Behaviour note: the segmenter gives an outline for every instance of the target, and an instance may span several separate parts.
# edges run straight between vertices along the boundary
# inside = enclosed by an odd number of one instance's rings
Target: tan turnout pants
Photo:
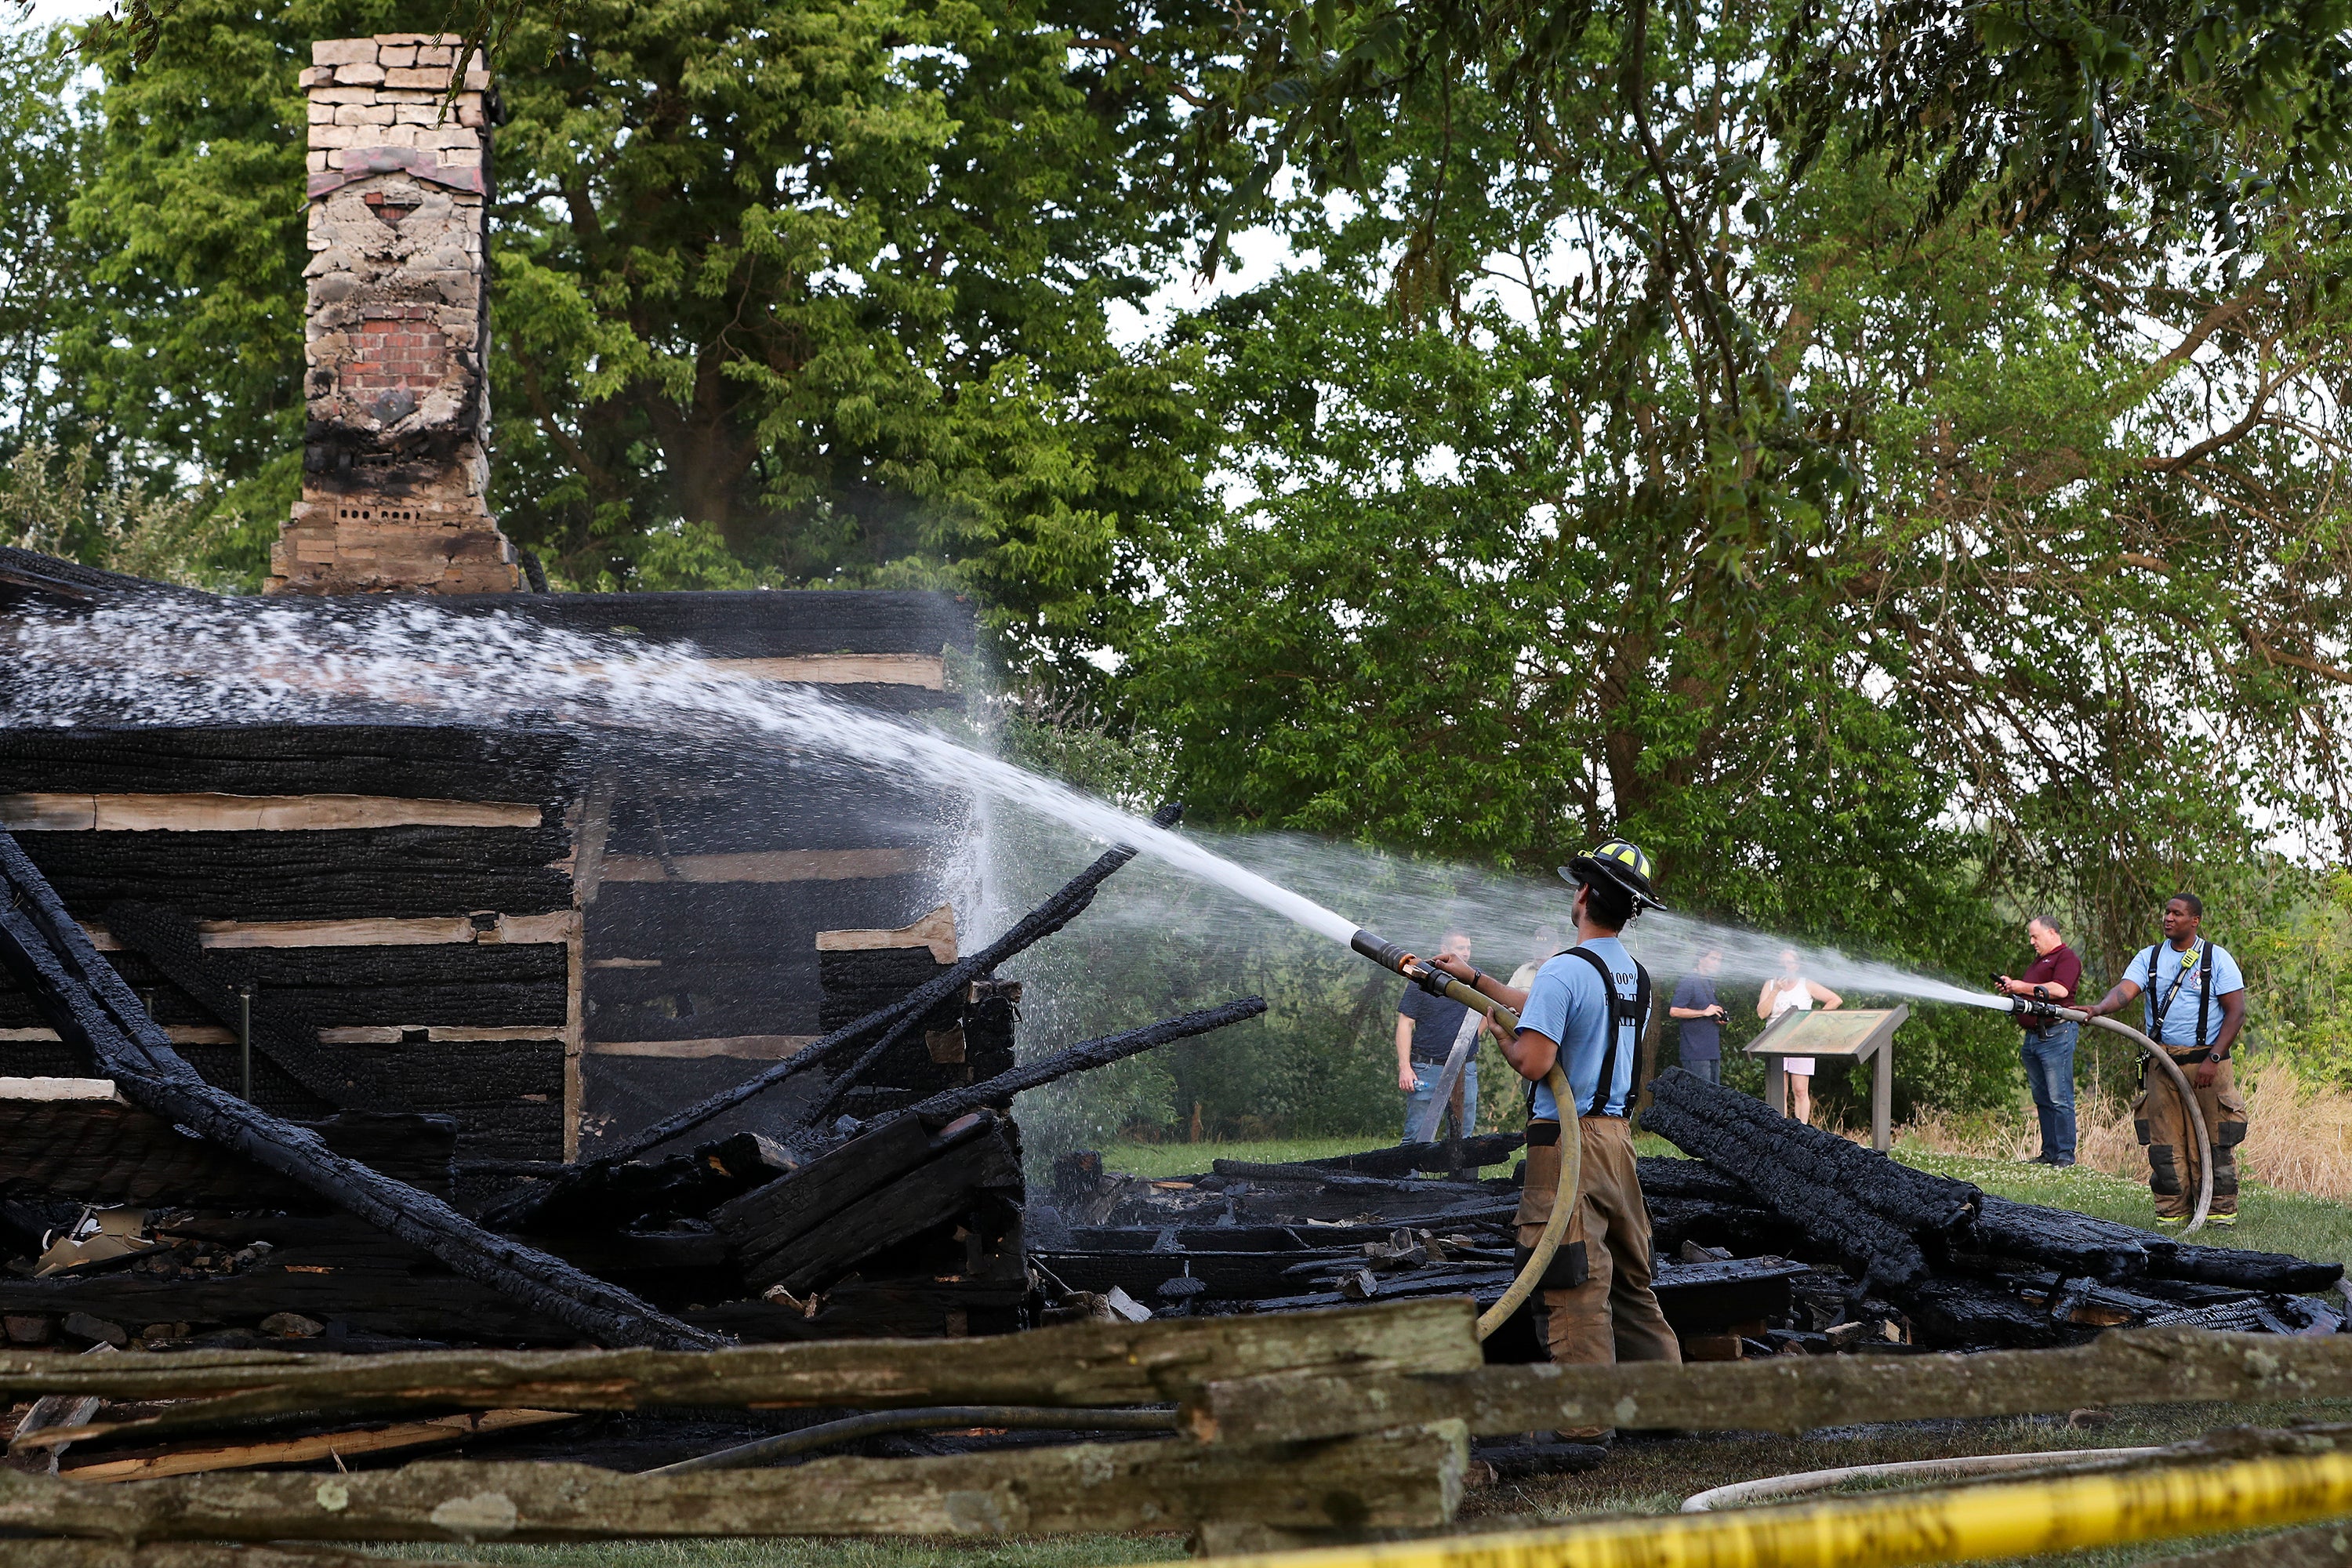
[[[2158,1218],[2184,1221],[2192,1214],[2200,1179],[2193,1130],[2170,1076],[2153,1061],[2143,1061],[2143,1083],[2134,1103],[2135,1130],[2149,1158],[2149,1184]],[[2209,1137],[2213,1175],[2212,1216],[2234,1216],[2238,1201],[2236,1152],[2248,1129],[2245,1100],[2234,1088],[2232,1062],[2220,1062],[2210,1087],[2196,1087],[2197,1065],[2181,1059],[2185,1053],[2175,1052],[2174,1058],[2192,1088]]]
[[[1562,1247],[1583,1246],[1588,1274],[1585,1283],[1571,1289],[1545,1289],[1538,1296],[1546,1342],[1553,1362],[1592,1364],[1643,1361],[1681,1362],[1679,1344],[1653,1292],[1652,1226],[1636,1173],[1632,1132],[1624,1118],[1590,1117],[1577,1123],[1582,1147],[1579,1207],[1563,1237]],[[1550,1215],[1559,1177],[1560,1152],[1558,1144],[1528,1148],[1522,1194],[1516,1216],[1519,1245],[1535,1247]],[[1595,1436],[1594,1432],[1561,1432],[1563,1438]]]

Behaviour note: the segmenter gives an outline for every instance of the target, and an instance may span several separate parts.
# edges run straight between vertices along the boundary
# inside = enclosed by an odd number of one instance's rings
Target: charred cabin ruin
[[[744,1215],[722,1236],[711,1212],[807,1158],[814,1120],[868,1121],[1008,1071],[1018,987],[980,969],[941,990],[978,879],[969,799],[766,747],[564,728],[542,713],[356,705],[320,721],[168,723],[92,711],[66,727],[10,723],[0,689],[0,826],[12,840],[16,909],[50,903],[73,933],[18,931],[0,983],[0,1223],[24,1264],[74,1205],[133,1205],[170,1219],[169,1263],[75,1258],[37,1279],[0,1279],[0,1315],[53,1326],[67,1316],[199,1328],[294,1311],[377,1335],[692,1343],[701,1332],[625,1296],[616,1318],[594,1275],[698,1313],[731,1301],[796,1333],[834,1331],[759,1299],[772,1283],[951,1276],[975,1289],[893,1297],[845,1331],[959,1331],[1020,1300],[1018,1142],[994,1100],[905,1123],[856,1181],[815,1173],[838,1204],[898,1184],[905,1198],[848,1241],[825,1229],[838,1215]],[[852,708],[910,718],[951,703],[947,670],[975,641],[968,605],[926,593],[548,594],[488,510],[486,228],[497,100],[487,73],[446,37],[404,34],[318,42],[308,69],[306,419],[302,490],[272,555],[268,601],[223,599],[0,551],[0,663],[11,616],[69,619],[111,606],[321,618],[397,611],[373,595],[430,594],[438,610],[636,645],[688,645],[731,677],[813,688]],[[454,1213],[410,1234],[316,1215],[318,1194],[173,1129],[247,1104],[278,1128],[314,1128],[328,1148],[562,1255],[500,1277],[499,1246]],[[692,1137],[640,1139],[642,1131],[791,1062],[812,1040],[933,982],[920,1014],[877,1046],[693,1120]],[[141,1016],[110,1025],[121,1076],[62,998],[31,984],[42,964],[77,967],[65,942],[111,972],[69,986],[89,1007],[119,973]],[[142,1034],[226,1100],[173,1112],[185,1095],[144,1083]],[[800,1136],[801,1157],[760,1132]],[[761,1336],[758,1321],[709,1326]]]
[[[811,777],[773,758],[667,755],[656,746],[599,748],[527,716],[482,715],[478,722],[6,730],[0,733],[0,818],[194,1065],[215,1084],[239,1088],[240,988],[251,987],[253,1100],[290,1118],[391,1110],[453,1117],[461,1167],[562,1162],[782,1059],[842,1018],[920,983],[957,955],[953,898],[971,885],[968,806],[866,778]],[[702,646],[721,668],[820,686],[841,700],[901,714],[945,704],[944,656],[972,642],[965,607],[936,595],[820,593],[501,596],[495,606],[555,626]],[[869,1113],[1011,1066],[1009,1008],[996,997],[969,1028],[949,1015],[868,1079],[854,1109]],[[72,1077],[82,1071],[19,993],[0,990],[0,1076]],[[79,589],[97,596],[122,588],[85,574]]]

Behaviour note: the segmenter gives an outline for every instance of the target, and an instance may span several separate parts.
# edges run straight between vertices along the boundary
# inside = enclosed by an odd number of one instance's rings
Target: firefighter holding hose
[[[1629,1120],[1636,1094],[1636,1060],[1652,999],[1650,977],[1618,938],[1641,908],[1664,908],[1653,891],[1651,859],[1634,845],[1612,840],[1558,869],[1578,889],[1572,910],[1579,942],[1543,964],[1523,992],[1457,958],[1439,957],[1434,966],[1519,1014],[1519,1029],[1502,1047],[1512,1067],[1529,1081],[1529,1120],[1522,1195],[1516,1217],[1523,1258],[1544,1231],[1558,1183],[1564,1110],[1573,1114],[1581,1152],[1581,1194],[1564,1242],[1543,1278],[1540,1296],[1545,1338],[1554,1362],[1605,1364],[1619,1361],[1680,1362],[1679,1345],[1654,1295],[1651,1221],[1640,1186]],[[1565,1072],[1574,1104],[1562,1108],[1542,1081],[1558,1061]],[[1560,1433],[1563,1439],[1593,1441],[1608,1435],[1598,1430]]]
[[[2186,1225],[2192,1210],[2191,1160],[2210,1158],[2213,1182],[2209,1224],[2227,1227],[2236,1224],[2238,1184],[2235,1153],[2247,1131],[2246,1102],[2235,1088],[2229,1058],[2244,1023],[2247,999],[2241,970],[2231,953],[2201,936],[2202,901],[2185,892],[2167,902],[2161,921],[2165,940],[2136,953],[2119,984],[2084,1010],[2093,1016],[2116,1014],[2144,994],[2147,1035],[2164,1048],[2191,1083],[2210,1142],[2209,1150],[2195,1151],[2187,1109],[2170,1080],[2159,1082],[2155,1063],[2148,1063],[2134,1106],[2136,1131],[2150,1160],[2149,1182],[2159,1226]]]

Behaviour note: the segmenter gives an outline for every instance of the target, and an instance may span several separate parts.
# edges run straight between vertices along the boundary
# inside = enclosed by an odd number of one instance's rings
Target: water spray
[[[1492,1336],[1527,1301],[1548,1269],[1572,1216],[1580,1182],[1580,1140],[1563,1115],[1561,1132],[1559,1173],[1549,1220],[1530,1255],[1505,1294],[1478,1318],[1475,1333],[1481,1342]],[[1507,1033],[1516,1034],[1519,1022],[1515,1013],[1430,963],[1421,963],[1402,947],[1360,927],[1349,937],[1350,949],[1436,995],[1441,995],[1486,1015]],[[1574,1096],[1558,1057],[1543,1080],[1559,1107],[1571,1107]]]

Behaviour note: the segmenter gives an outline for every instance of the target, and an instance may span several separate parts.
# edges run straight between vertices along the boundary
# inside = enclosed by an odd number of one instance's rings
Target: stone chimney
[[[273,552],[269,592],[327,594],[406,590],[444,593],[509,592],[520,585],[516,554],[486,507],[488,406],[484,363],[488,306],[484,263],[489,143],[487,73],[477,56],[444,114],[458,41],[453,37],[398,34],[314,43],[312,66],[300,78],[309,96],[306,425],[301,496]]]

